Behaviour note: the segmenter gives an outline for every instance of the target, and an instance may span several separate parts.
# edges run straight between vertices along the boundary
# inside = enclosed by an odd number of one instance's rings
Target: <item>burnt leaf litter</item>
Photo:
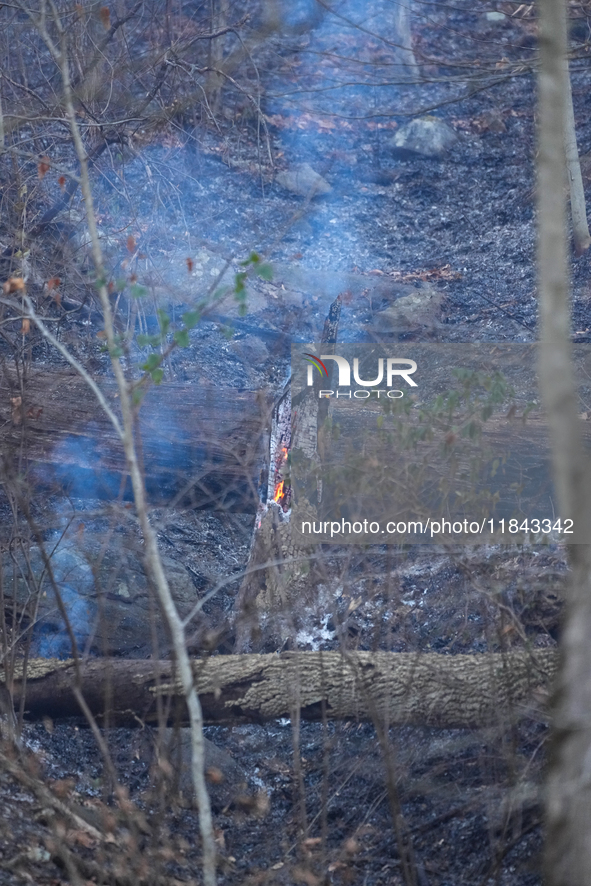
[[[158,333],[157,309],[165,308],[176,324],[187,309],[186,289],[203,294],[240,270],[240,264],[253,250],[271,262],[275,274],[248,277],[246,315],[231,299],[214,306],[162,366],[175,383],[212,385],[230,404],[236,391],[279,392],[289,373],[289,343],[318,338],[330,301],[344,291],[341,338],[369,341],[377,328],[394,342],[535,342],[536,333],[534,140],[536,23],[530,5],[506,2],[495,7],[458,1],[453,4],[418,4],[413,11],[414,46],[424,80],[414,86],[393,83],[391,51],[377,39],[329,15],[312,34],[270,39],[254,65],[242,71],[244,91],[226,90],[225,113],[214,127],[183,114],[139,147],[113,152],[92,170],[98,219],[116,300],[119,279],[146,289],[147,297],[120,303],[120,315],[147,337]],[[371,723],[302,723],[296,754],[291,722],[206,729],[212,747],[209,773],[220,862],[220,884],[403,884],[399,848],[392,822],[393,795],[418,886],[482,885],[535,886],[541,882],[543,754],[548,724],[542,713],[517,723],[493,723],[480,731],[395,727],[379,739]],[[0,884],[50,883],[80,883],[201,883],[198,821],[180,755],[148,729],[104,731],[119,787],[84,722],[25,723],[22,740],[29,759],[23,781],[7,763],[0,777]],[[294,609],[297,648],[439,652],[448,655],[556,645],[566,566],[562,547],[497,546],[328,548],[316,592]],[[233,652],[232,607],[249,550],[254,514],[175,507],[154,509],[161,545],[198,597],[222,583],[195,623],[191,651]],[[78,310],[60,322],[60,338],[97,377],[108,372],[97,311],[88,283],[88,252],[75,211],[48,231],[63,307]],[[97,539],[109,531],[123,547],[135,532],[115,526],[108,502],[51,493],[31,505],[48,540],[65,527]],[[445,121],[458,137],[440,158],[403,153],[393,143],[394,136],[419,110]],[[580,154],[591,150],[585,46],[588,29],[585,6],[579,6],[572,34],[581,58],[572,68]],[[439,294],[432,315],[383,326],[400,285]],[[576,341],[589,341],[588,256],[573,260],[573,334]],[[307,201],[287,174],[295,164],[306,164],[328,185]],[[149,612],[130,629],[133,642],[111,637],[111,653],[125,657],[146,656],[136,637],[150,628]],[[36,339],[32,359],[49,370],[63,368],[60,356]],[[264,126],[244,95],[259,77],[263,85]],[[107,592],[124,606],[130,587],[115,572]],[[72,816],[31,786],[39,774]],[[93,655],[105,647],[87,631],[82,640]],[[45,273],[42,242],[31,249],[31,259]],[[138,578],[138,599],[148,591]]]

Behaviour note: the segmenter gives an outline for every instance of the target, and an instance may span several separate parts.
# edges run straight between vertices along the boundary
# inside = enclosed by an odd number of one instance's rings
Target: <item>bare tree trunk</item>
[[[566,39],[566,17],[564,0],[540,0],[540,28],[538,212],[539,225],[538,262],[541,325],[540,380],[542,395],[550,426],[555,478],[561,517],[574,519],[575,542],[570,549],[572,571],[561,643],[561,664],[554,697],[552,749],[547,789],[547,827],[546,872],[549,886],[582,886],[588,884],[591,867],[591,559],[591,516],[588,461],[583,449],[571,355],[566,226],[562,179],[565,160],[563,135],[567,116],[567,87],[565,75]]]
[[[503,717],[510,722],[540,713],[558,662],[555,649],[537,651],[450,656],[434,654],[375,652],[292,652],[280,654],[215,656],[191,662],[196,689],[200,697],[205,722],[216,724],[260,723],[282,717],[291,717],[297,705],[303,720],[337,719],[370,720],[390,725],[407,724],[445,728],[462,728],[498,724]],[[189,719],[184,694],[173,661],[92,659],[80,664],[81,690],[92,714],[99,720],[108,715],[108,723],[131,726],[158,721],[158,694],[170,700],[169,715],[172,722],[184,724]],[[76,678],[74,662],[36,659],[28,663],[26,691],[17,673],[14,678],[14,697],[17,704],[25,690],[25,709],[29,717],[41,718],[46,715],[55,718],[80,715],[80,708],[74,691]],[[105,697],[110,699],[109,711],[105,713]]]
[[[411,0],[401,0],[389,4],[390,10],[388,14],[389,21],[388,33],[393,41],[398,44],[402,67],[405,74],[413,81],[418,79],[418,67],[412,45],[411,20]]]
[[[305,596],[310,580],[310,573],[314,566],[313,559],[314,546],[296,542],[292,536],[292,522],[317,519],[321,495],[318,485],[317,470],[321,463],[326,433],[324,426],[328,415],[328,399],[319,399],[319,384],[302,393],[292,402],[290,381],[273,410],[269,452],[269,482],[265,501],[261,504],[255,523],[248,564],[236,606],[236,647],[238,652],[248,651],[261,640],[260,625],[270,617],[280,623],[271,636],[278,647],[293,636],[294,630],[289,618],[290,610],[289,604],[296,594]],[[341,295],[331,305],[324,326],[321,342],[328,352],[332,354],[337,339],[341,308]],[[301,485],[296,501],[291,484],[289,460],[295,457],[300,461],[300,474],[307,477],[308,482]],[[309,470],[301,468],[301,459],[306,459]],[[292,440],[292,426],[298,430]]]
[[[224,79],[220,71],[224,56],[224,49],[225,35],[217,37],[212,37],[209,47],[209,65],[210,69],[207,80],[206,89],[210,111],[215,118],[220,113],[222,102],[222,90]],[[218,31],[222,31],[228,26],[229,0],[211,0],[211,31],[213,35]]]
[[[569,69],[568,58],[564,58],[564,91],[565,101],[564,138],[567,172],[569,185],[571,213],[575,254],[579,257],[588,249],[591,243],[587,219],[585,197],[577,143],[571,83]],[[564,28],[567,24],[565,15]]]

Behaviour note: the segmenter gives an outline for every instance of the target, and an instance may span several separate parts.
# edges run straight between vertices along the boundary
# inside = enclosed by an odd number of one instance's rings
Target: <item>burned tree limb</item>
[[[261,655],[217,656],[193,662],[195,682],[207,724],[260,723],[281,717],[291,717],[298,707],[304,720],[321,720],[323,708],[330,719],[357,720],[380,720],[383,725],[406,724],[445,728],[459,728],[492,725],[504,717],[511,720],[539,715],[558,664],[555,650],[450,656],[434,654],[356,652],[343,655],[337,652],[310,652]],[[80,665],[80,686],[89,709],[100,720],[104,715],[104,698],[110,700],[109,723],[127,725],[157,722],[157,692],[171,700],[171,720],[188,721],[182,691],[171,661],[92,659]],[[29,663],[24,710],[29,718],[81,716],[74,692],[76,680],[74,662],[38,659]],[[15,677],[13,704],[20,704],[23,683]]]
[[[289,602],[296,595],[305,594],[314,546],[303,546],[292,538],[291,519],[316,520],[323,493],[319,482],[328,413],[328,400],[319,399],[320,389],[318,382],[292,400],[290,379],[274,407],[269,445],[269,477],[266,495],[258,510],[250,551],[247,573],[241,587],[236,608],[236,647],[238,652],[247,652],[260,640],[260,626],[270,616],[279,618],[279,629],[272,629],[270,635],[279,647],[293,632],[293,625],[288,624]],[[331,304],[320,342],[332,353],[336,344],[341,310],[341,295]],[[297,502],[293,496],[290,476],[294,457],[300,460],[305,459],[309,465],[307,485],[301,489]],[[296,429],[297,443],[292,440],[292,428]]]

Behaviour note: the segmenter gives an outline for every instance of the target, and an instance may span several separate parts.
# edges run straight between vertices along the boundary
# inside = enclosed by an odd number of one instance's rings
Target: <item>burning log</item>
[[[433,654],[374,652],[309,652],[262,655],[216,656],[193,662],[195,681],[207,724],[261,723],[280,717],[292,717],[297,709],[304,720],[318,721],[324,714],[331,719],[372,720],[391,725],[403,724],[448,728],[484,726],[498,723],[501,716],[513,720],[528,716],[539,717],[558,663],[556,650],[538,649],[531,651],[452,656]],[[188,723],[182,691],[170,661],[94,659],[80,663],[79,685],[89,710],[101,721],[107,716],[109,724],[131,726],[158,721],[157,695],[169,699],[169,722]],[[16,674],[13,686],[13,703],[17,708],[24,692],[27,718],[81,716],[75,696],[76,672],[74,661],[35,659],[29,662],[26,687]]]

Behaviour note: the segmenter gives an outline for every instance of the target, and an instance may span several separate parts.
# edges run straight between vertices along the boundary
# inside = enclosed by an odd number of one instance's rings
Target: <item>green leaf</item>
[[[132,406],[139,406],[144,398],[145,393],[145,389],[141,388],[135,388],[132,393]]]
[[[164,371],[160,368],[159,368],[152,371],[151,374],[152,379],[156,385],[160,384],[162,380],[164,375]]]
[[[160,366],[161,359],[160,355],[153,353],[148,356],[148,357],[145,363],[140,367],[143,371],[151,373]]]
[[[188,330],[192,329],[199,323],[200,317],[200,312],[195,310],[185,312],[182,316],[182,321]]]
[[[267,263],[263,263],[257,268],[257,272],[258,276],[267,281],[271,281],[273,277],[273,270],[271,265]]]
[[[245,260],[240,263],[240,266],[247,267],[251,265],[255,266],[259,264],[261,260],[260,256],[256,252],[252,252],[248,259]]]
[[[171,320],[169,316],[165,310],[159,309],[157,313],[159,324],[163,335],[166,335],[170,325]]]
[[[148,291],[147,288],[135,283],[130,286],[130,293],[133,298],[141,298],[147,295]]]
[[[235,275],[234,293],[237,297],[245,292],[245,285],[247,277],[246,272],[240,272]]]
[[[189,333],[188,329],[181,329],[176,331],[175,330],[173,337],[175,342],[181,347],[189,347]]]

